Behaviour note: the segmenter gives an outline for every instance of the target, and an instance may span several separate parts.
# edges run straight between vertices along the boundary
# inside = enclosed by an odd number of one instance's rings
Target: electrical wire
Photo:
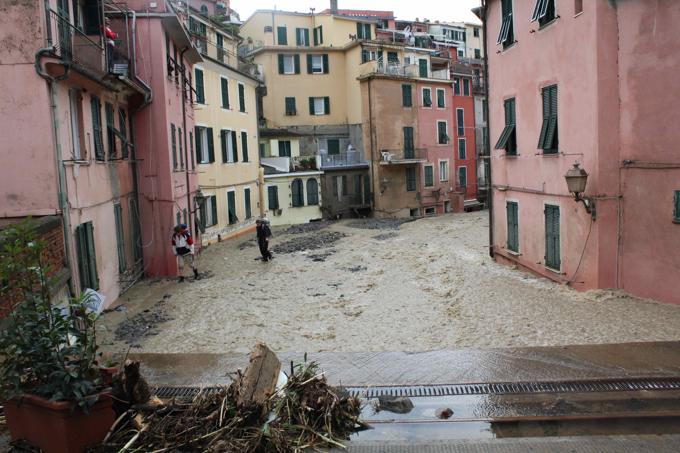
[[[573,283],[580,268],[586,249],[591,233],[593,224],[595,220],[591,217],[591,221],[589,225],[589,229],[588,232],[579,260],[577,267],[573,274],[571,279],[567,281],[567,285]]]

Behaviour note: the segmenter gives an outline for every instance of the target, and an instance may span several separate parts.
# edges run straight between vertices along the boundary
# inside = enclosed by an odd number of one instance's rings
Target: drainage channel
[[[571,381],[533,382],[478,383],[466,384],[411,386],[392,386],[348,387],[344,388],[351,395],[366,398],[377,398],[383,396],[408,397],[426,397],[472,395],[511,395],[557,393],[577,393],[646,391],[680,390],[680,378],[651,377],[649,378],[614,379]],[[219,391],[221,387],[210,386],[206,387],[181,387],[159,386],[152,389],[159,398],[192,398],[200,392],[213,393]]]

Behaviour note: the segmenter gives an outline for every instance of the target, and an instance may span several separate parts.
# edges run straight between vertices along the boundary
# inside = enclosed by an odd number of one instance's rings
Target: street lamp
[[[596,219],[596,208],[594,199],[581,195],[585,192],[588,176],[586,171],[580,167],[579,163],[574,163],[574,166],[565,175],[565,179],[570,193],[572,193],[576,202],[582,202],[584,205],[587,213],[591,214],[592,219]]]
[[[206,201],[206,198],[202,193],[200,189],[198,189],[194,197],[194,200],[196,208],[192,213],[194,213],[200,209],[202,208]]]

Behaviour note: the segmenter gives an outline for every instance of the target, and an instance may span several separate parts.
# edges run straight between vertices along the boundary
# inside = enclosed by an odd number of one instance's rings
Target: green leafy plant
[[[95,315],[89,311],[84,298],[73,299],[60,306],[51,303],[49,270],[43,263],[44,242],[38,239],[33,223],[30,219],[0,232],[0,279],[3,283],[0,293],[0,299],[18,301],[7,316],[6,327],[0,335],[0,399],[10,399],[26,394],[36,395],[54,401],[72,401],[87,411],[97,400],[97,396],[103,387],[96,354]]]

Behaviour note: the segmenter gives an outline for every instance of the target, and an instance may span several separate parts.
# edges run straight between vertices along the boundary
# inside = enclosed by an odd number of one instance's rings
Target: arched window
[[[292,181],[291,187],[292,197],[292,206],[297,207],[304,206],[304,192],[303,183],[301,179],[297,178]]]
[[[201,15],[202,14],[207,16],[208,14],[208,9],[206,5],[201,5],[200,8]]]
[[[318,183],[315,178],[311,178],[306,181],[307,199],[307,205],[318,205],[319,203],[318,187]]]

